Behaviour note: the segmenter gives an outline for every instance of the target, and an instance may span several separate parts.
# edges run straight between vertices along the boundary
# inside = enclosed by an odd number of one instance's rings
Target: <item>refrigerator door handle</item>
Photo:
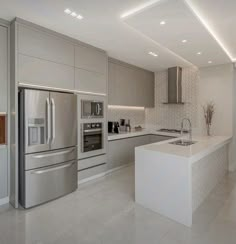
[[[32,171],[31,174],[41,174],[46,173],[52,171],[59,170],[64,168],[68,168],[75,164],[75,161],[74,161],[72,162],[71,162],[67,164],[62,165],[57,167],[53,166],[49,168],[42,170],[40,170]]]
[[[52,144],[55,139],[55,102],[53,98],[51,98],[51,102],[52,114],[51,112],[52,118],[51,124],[52,130],[52,140],[51,142]]]
[[[51,135],[51,118],[50,103],[49,98],[46,99],[47,111],[46,115],[47,127],[47,136],[46,143],[48,144],[50,143]]]
[[[72,148],[72,149],[62,151],[53,153],[42,154],[33,156],[33,158],[37,158],[37,159],[49,157],[61,155],[73,152],[75,149],[76,148]]]

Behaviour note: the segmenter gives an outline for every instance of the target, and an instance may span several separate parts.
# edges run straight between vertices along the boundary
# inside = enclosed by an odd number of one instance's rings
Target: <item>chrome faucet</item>
[[[189,141],[192,141],[192,126],[191,122],[189,118],[184,118],[181,123],[181,138],[183,134],[184,120],[185,122],[185,120],[189,122]]]

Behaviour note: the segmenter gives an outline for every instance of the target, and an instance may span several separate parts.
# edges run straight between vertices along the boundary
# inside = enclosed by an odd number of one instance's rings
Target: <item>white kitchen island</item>
[[[174,139],[158,143],[141,146],[135,148],[135,202],[145,207],[187,226],[192,226],[192,214],[208,195],[211,191],[224,176],[228,169],[228,145],[231,141],[231,137],[215,136],[210,137],[196,137],[192,140],[197,142],[190,146],[183,146],[170,144],[168,143],[179,139]]]

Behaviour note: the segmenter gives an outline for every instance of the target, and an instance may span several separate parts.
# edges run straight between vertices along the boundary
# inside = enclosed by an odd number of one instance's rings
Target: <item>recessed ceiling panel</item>
[[[127,17],[124,21],[130,26],[162,46],[167,48],[195,65],[200,67],[231,62],[229,58],[213,37],[203,25],[198,18],[189,7],[184,0],[161,0],[154,5],[136,14]]]

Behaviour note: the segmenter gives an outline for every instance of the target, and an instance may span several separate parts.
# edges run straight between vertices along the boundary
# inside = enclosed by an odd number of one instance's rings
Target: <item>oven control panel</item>
[[[84,130],[95,129],[103,128],[102,127],[102,123],[84,123],[83,126]]]

